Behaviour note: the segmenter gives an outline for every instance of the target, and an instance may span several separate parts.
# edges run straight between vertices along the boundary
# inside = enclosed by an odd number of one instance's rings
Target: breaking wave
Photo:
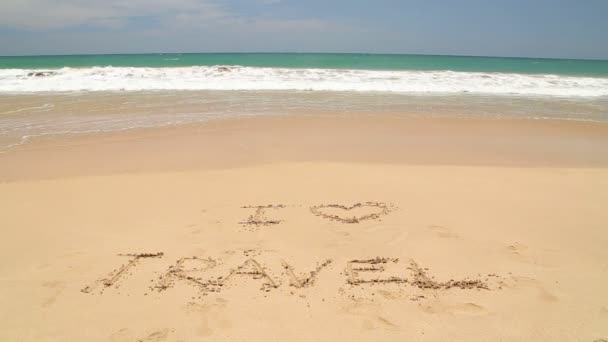
[[[159,68],[137,67],[110,67],[70,68],[43,70],[21,69],[0,69],[0,92],[13,93],[91,91],[195,90],[277,90],[404,93],[413,94],[455,94],[464,93],[502,95],[576,97],[597,97],[608,96],[608,78],[500,73],[439,71],[393,71],[334,69],[309,69],[226,66],[165,67]]]

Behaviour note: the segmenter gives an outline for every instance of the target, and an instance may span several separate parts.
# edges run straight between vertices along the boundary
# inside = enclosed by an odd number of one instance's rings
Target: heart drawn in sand
[[[367,202],[363,203],[357,203],[349,207],[344,205],[334,204],[324,204],[311,207],[310,210],[314,215],[346,223],[358,223],[364,220],[377,219],[381,216],[390,213],[391,209],[387,204],[379,202]],[[354,213],[358,213],[358,216]]]

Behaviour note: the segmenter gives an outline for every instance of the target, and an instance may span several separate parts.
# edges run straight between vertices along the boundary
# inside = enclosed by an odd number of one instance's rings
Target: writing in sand
[[[291,292],[316,286],[317,280],[340,262],[341,270],[338,274],[328,275],[337,279],[338,293],[345,293],[345,287],[388,286],[404,288],[408,287],[420,290],[489,290],[501,289],[504,284],[504,278],[495,274],[479,274],[475,277],[466,277],[455,279],[436,280],[430,273],[428,268],[421,267],[414,258],[404,262],[395,257],[380,256],[360,258],[346,257],[321,259],[315,255],[314,266],[298,269],[281,255],[256,248],[238,251],[234,250],[227,250],[219,254],[231,256],[227,257],[195,255],[178,257],[166,269],[155,269],[148,277],[147,291],[162,293],[175,287],[179,284],[193,288],[200,297],[221,292],[231,287],[257,285],[262,292],[269,292],[283,288],[289,288]],[[368,220],[378,220],[397,208],[393,205],[380,202],[364,202],[348,206],[340,204],[323,204],[309,207],[310,212],[317,216],[343,224],[356,224]],[[128,278],[136,274],[142,264],[149,264],[166,257],[164,252],[119,254],[119,256],[129,258],[127,262],[81,289],[82,293],[95,294],[102,294],[105,290],[129,285]],[[283,220],[268,217],[268,210],[281,210],[286,205],[268,205],[244,206],[240,208],[253,210],[252,214],[238,223],[243,226],[255,228],[280,224]],[[150,273],[150,266],[144,271]]]

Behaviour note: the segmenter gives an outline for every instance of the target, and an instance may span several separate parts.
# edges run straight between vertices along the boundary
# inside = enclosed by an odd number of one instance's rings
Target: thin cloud
[[[0,26],[16,29],[30,30],[34,31],[38,30],[59,29],[81,26],[106,27],[117,28],[128,22],[130,18],[152,16],[171,18],[186,14],[195,15],[199,18],[212,19],[226,17],[230,14],[221,6],[210,1],[190,0],[131,0],[127,1],[119,0],[57,0],[53,1],[43,0],[1,0],[0,5]]]

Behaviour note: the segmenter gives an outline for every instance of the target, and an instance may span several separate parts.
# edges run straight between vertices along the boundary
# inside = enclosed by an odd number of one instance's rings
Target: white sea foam
[[[11,69],[0,69],[0,93],[20,92],[79,91],[113,91],[120,90],[131,91],[154,90],[280,90],[379,92],[421,94],[455,94],[462,93],[507,95],[577,97],[595,97],[608,96],[608,78],[578,77],[571,76],[439,71],[397,71],[322,69],[300,69],[221,66],[152,68],[142,67],[113,67],[67,68],[54,70],[44,75],[37,75],[43,70]]]

